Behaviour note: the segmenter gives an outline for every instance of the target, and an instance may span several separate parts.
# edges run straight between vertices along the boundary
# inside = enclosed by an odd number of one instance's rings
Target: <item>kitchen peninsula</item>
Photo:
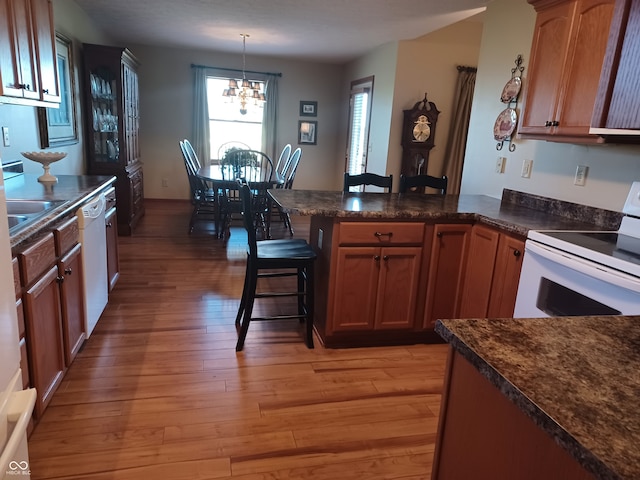
[[[640,418],[637,413],[637,400],[640,395],[640,317],[621,317],[612,316],[523,319],[485,319],[443,320],[436,325],[436,330],[451,346],[447,370],[432,479],[467,478],[517,478],[522,480],[546,478],[579,479],[640,479]]]
[[[445,195],[353,193],[275,189],[269,193],[286,214],[311,216],[310,243],[317,250],[315,328],[325,346],[333,347],[412,343],[442,341],[434,332],[436,319],[474,316],[512,317],[525,236],[530,229],[580,230],[617,229],[621,218],[619,213],[506,190],[501,199],[480,195]],[[464,305],[478,303],[477,298],[465,303],[465,292],[475,292],[477,283],[489,285],[484,301],[496,315],[471,315]],[[499,248],[488,255],[472,247],[474,235],[487,232],[495,236]],[[478,268],[476,261],[490,260]],[[484,278],[478,279],[473,272],[480,272]]]

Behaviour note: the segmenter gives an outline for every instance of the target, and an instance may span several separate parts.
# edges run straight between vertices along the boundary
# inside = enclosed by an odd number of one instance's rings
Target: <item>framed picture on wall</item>
[[[317,101],[300,101],[300,116],[304,116],[315,117],[317,116]]]
[[[298,144],[315,145],[317,142],[317,121],[299,121]]]
[[[71,40],[61,34],[56,33],[56,42],[57,64],[60,87],[61,102],[59,108],[50,108],[38,107],[37,112],[40,141],[41,148],[46,148],[54,146],[73,144],[79,142],[78,135],[76,112],[76,96],[75,73],[73,61],[73,45]]]

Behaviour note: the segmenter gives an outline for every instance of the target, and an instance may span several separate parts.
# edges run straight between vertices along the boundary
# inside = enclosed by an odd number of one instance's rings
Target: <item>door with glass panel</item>
[[[350,99],[349,130],[345,160],[345,171],[352,175],[360,174],[366,172],[371,106],[374,77],[367,77],[367,78],[356,80],[351,83]]]

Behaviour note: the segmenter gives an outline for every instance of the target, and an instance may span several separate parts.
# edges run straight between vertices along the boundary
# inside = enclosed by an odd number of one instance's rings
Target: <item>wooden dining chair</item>
[[[405,193],[409,191],[413,191],[421,193],[425,193],[425,186],[436,190],[438,194],[446,195],[448,180],[447,176],[437,177],[427,175],[405,176],[401,173],[399,192],[401,193]]]
[[[387,189],[386,193],[391,193],[393,181],[393,175],[383,176],[372,173],[366,173],[355,175],[351,175],[345,171],[344,176],[343,192],[347,193],[350,191],[350,187],[355,186],[361,186],[372,185]]]
[[[314,266],[316,254],[312,247],[303,239],[265,240],[258,241],[253,220],[255,213],[252,209],[255,204],[251,187],[247,182],[239,181],[239,190],[242,201],[243,220],[248,239],[246,274],[243,291],[235,323],[239,333],[235,351],[242,351],[250,323],[254,321],[296,319],[305,323],[305,342],[308,348],[313,348],[314,282]],[[282,314],[267,316],[253,316],[254,300],[269,297],[283,298],[288,297],[297,298],[297,311],[292,314]],[[268,278],[269,287],[275,286],[277,280],[293,276],[297,278],[297,289],[293,291],[256,292],[258,280]]]
[[[244,180],[252,186],[254,204],[253,209],[255,226],[260,230],[263,238],[269,238],[271,220],[270,216],[271,200],[267,193],[272,186],[274,172],[272,159],[265,153],[256,150],[244,149],[234,149],[227,152],[221,167],[223,179],[230,181],[231,188],[226,188],[221,191],[219,200],[223,237],[228,238],[230,234],[230,228],[234,215],[241,213],[242,203],[235,181],[239,179]]]
[[[197,169],[201,168],[201,163],[191,143],[188,139],[183,139],[182,142],[186,151],[194,164],[196,165]]]
[[[285,176],[290,164],[292,147],[288,143],[283,149],[276,164],[275,168],[275,172],[276,178],[279,182],[276,188],[281,188],[281,186],[284,182]]]
[[[194,230],[195,224],[199,221],[213,222],[215,226],[217,235],[219,230],[217,208],[218,208],[216,194],[205,181],[199,178],[196,173],[198,168],[190,153],[189,147],[186,145],[184,139],[179,143],[189,183],[191,195],[191,202],[193,206],[192,212],[190,217],[188,233],[191,234]]]
[[[287,171],[285,172],[286,176],[282,178],[282,183],[279,183],[277,187],[284,189],[292,189],[293,184],[302,153],[301,148],[297,148],[291,156]],[[293,237],[294,233],[289,214],[283,211],[282,210],[276,203],[272,209],[272,215],[274,207],[284,225],[289,231],[290,236]]]

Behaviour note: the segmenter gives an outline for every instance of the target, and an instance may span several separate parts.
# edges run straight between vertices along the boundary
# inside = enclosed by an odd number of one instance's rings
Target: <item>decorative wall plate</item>
[[[499,141],[503,141],[510,137],[515,129],[517,122],[517,114],[514,108],[505,108],[498,116],[495,122],[493,131],[495,140]]]
[[[506,83],[503,89],[501,96],[501,102],[507,104],[517,100],[521,87],[522,81],[520,76],[514,76]]]

